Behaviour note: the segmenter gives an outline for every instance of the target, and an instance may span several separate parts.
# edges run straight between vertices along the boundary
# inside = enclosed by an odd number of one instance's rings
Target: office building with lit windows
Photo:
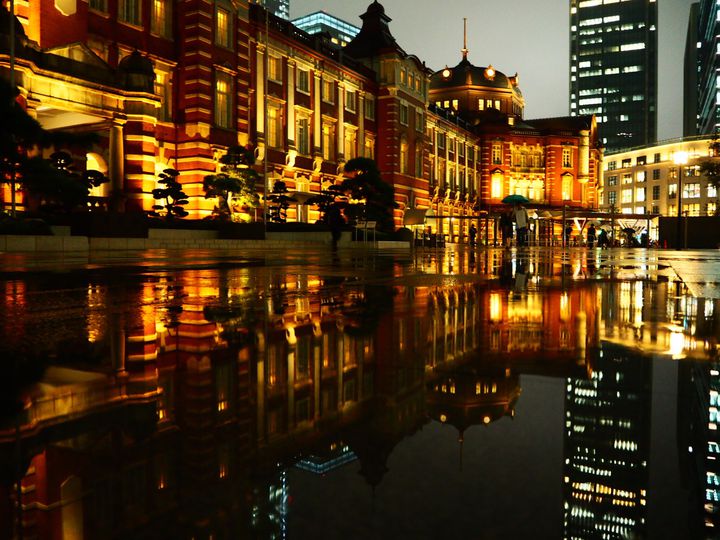
[[[711,155],[711,138],[706,135],[666,141],[654,146],[646,146],[606,155],[603,163],[604,167],[599,197],[601,210],[606,211],[614,210],[623,214],[650,214],[671,217],[677,216],[680,203],[682,216],[714,216],[717,209],[717,189],[700,171],[700,164]],[[649,235],[656,240],[657,224],[653,224]]]
[[[598,357],[595,370],[589,378],[567,379],[565,403],[564,472],[563,484],[564,512],[563,518],[564,538],[626,538],[645,537],[647,530],[647,498],[649,475],[652,365],[648,359],[625,347],[603,342],[597,352]]]
[[[697,5],[697,17],[694,22],[691,18],[688,29],[688,42],[692,37],[692,33],[696,34],[696,51],[695,58],[686,54],[686,73],[694,71],[697,78],[696,85],[697,91],[694,115],[697,123],[697,134],[713,134],[720,126],[720,99],[717,92],[718,78],[717,74],[720,67],[720,59],[717,53],[717,42],[720,35],[720,22],[718,18],[720,10],[715,0],[701,0]],[[693,22],[697,23],[697,27],[692,27]]]
[[[344,46],[352,40],[359,32],[360,28],[323,11],[318,11],[302,17],[292,20],[293,25],[312,35],[323,33],[329,35],[333,43]]]
[[[616,0],[570,0],[570,115],[596,114],[601,141],[609,152],[649,144],[655,142],[657,129],[657,2],[653,0],[638,0],[630,2],[620,2]]]

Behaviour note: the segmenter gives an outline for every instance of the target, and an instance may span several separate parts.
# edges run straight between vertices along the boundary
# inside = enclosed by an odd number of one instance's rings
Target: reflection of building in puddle
[[[358,458],[349,446],[340,441],[331,443],[326,451],[318,451],[310,453],[304,453],[302,458],[297,461],[295,465],[298,469],[305,470],[316,474],[323,475],[356,460]]]
[[[705,362],[682,362],[679,367],[680,374],[678,392],[678,451],[684,476],[690,492],[689,504],[690,508],[689,522],[693,538],[705,538],[716,537],[720,524],[720,435],[718,429],[720,422],[720,365],[717,361]]]
[[[648,464],[650,449],[651,382],[652,366],[650,359],[625,348],[603,342],[599,350],[595,370],[590,378],[570,378],[567,382],[565,406],[564,525],[564,538],[616,538],[645,537],[647,492],[649,479]]]

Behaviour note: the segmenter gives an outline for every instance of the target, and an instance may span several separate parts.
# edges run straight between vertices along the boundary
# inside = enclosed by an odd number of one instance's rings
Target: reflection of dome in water
[[[518,375],[504,376],[492,376],[477,374],[471,370],[463,371],[458,370],[452,373],[445,373],[428,387],[427,394],[428,411],[432,419],[454,426],[459,432],[461,440],[465,430],[474,425],[487,425],[505,416],[513,417],[516,402],[521,392]]]

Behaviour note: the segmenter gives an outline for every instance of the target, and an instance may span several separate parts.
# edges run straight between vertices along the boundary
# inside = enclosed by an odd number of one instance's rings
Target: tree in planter
[[[350,203],[344,212],[352,220],[376,221],[378,230],[392,232],[394,228],[393,209],[399,207],[394,199],[394,190],[393,186],[383,181],[378,168],[374,160],[367,158],[354,158],[347,162],[344,168],[345,172],[352,174],[343,180],[341,187],[343,191],[350,194],[351,199],[365,201],[361,203]]]
[[[150,216],[162,218],[169,220],[186,217],[188,213],[183,207],[188,204],[187,196],[183,190],[182,186],[177,179],[179,172],[169,167],[159,174],[159,178],[158,183],[165,187],[153,189],[152,194],[154,199],[161,203],[152,206],[153,210],[149,212]]]
[[[338,197],[343,195],[341,186],[332,185],[318,194],[308,198],[305,202],[306,205],[317,205],[320,215],[318,222],[323,223],[327,223],[327,214],[329,207],[336,203]]]
[[[206,176],[203,183],[206,198],[217,197],[218,203],[214,210],[214,216],[221,220],[244,221],[250,221],[251,217],[249,210],[259,207],[259,199],[256,189],[256,184],[259,178],[258,172],[251,168],[255,160],[252,148],[237,146],[229,148],[226,154],[219,159],[222,165],[220,173]]]
[[[288,191],[285,181],[278,180],[274,183],[272,191],[268,196],[268,202],[272,203],[268,210],[268,221],[276,223],[285,223],[287,219],[286,212],[289,207],[291,202],[296,202],[296,199],[287,195]]]

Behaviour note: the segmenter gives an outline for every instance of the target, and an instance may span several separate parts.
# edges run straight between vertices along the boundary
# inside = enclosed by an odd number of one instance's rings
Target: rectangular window
[[[495,165],[502,165],[502,148],[501,144],[493,144],[492,149],[492,163]]]
[[[165,38],[172,38],[172,0],[152,0],[151,9],[151,32]]]
[[[215,89],[215,125],[222,128],[230,128],[232,121],[232,81],[231,76],[223,72],[216,72]]]
[[[418,109],[416,110],[415,119],[415,130],[422,133],[424,130],[424,116],[422,110]]]
[[[346,93],[345,109],[350,112],[357,112],[357,92],[348,90]]]
[[[485,108],[484,104],[485,106],[484,98],[483,100],[482,98],[478,100],[478,110],[483,111]]]
[[[699,216],[700,214],[700,204],[698,203],[690,203],[692,204],[683,205],[683,211],[685,215],[690,216]]]
[[[617,162],[615,161],[612,161],[608,162],[608,169],[609,171],[616,170],[617,166]]]
[[[572,167],[572,158],[571,149],[569,148],[564,148],[562,151],[562,164],[563,168],[568,168]]]
[[[335,126],[329,123],[324,123],[322,129],[323,159],[329,161],[335,161]]]
[[[230,11],[217,7],[216,12],[215,39],[216,44],[227,48],[231,48],[231,26]]]
[[[637,156],[636,159],[636,165],[642,166],[646,165],[646,156]]]
[[[631,189],[623,189],[622,192],[622,203],[631,203],[633,200],[633,190]]]
[[[400,107],[400,117],[399,119],[401,124],[407,126],[408,124],[408,105],[401,102]]]
[[[712,216],[716,215],[717,207],[715,202],[710,202],[708,203],[707,204],[707,214],[708,216]]]
[[[301,69],[298,69],[297,74],[297,90],[304,93],[310,93],[309,78],[309,71]]]
[[[677,197],[677,191],[678,185],[676,184],[669,184],[668,187],[668,198],[669,198],[673,199]]]
[[[89,7],[94,10],[105,13],[107,13],[107,0],[89,0]]]
[[[282,58],[270,55],[268,58],[268,78],[273,81],[281,83],[283,82],[282,65]]]
[[[309,155],[310,151],[310,147],[309,143],[310,139],[309,134],[309,118],[301,117],[297,119],[296,132],[296,139],[298,153],[302,155]]]
[[[168,121],[172,119],[172,88],[170,82],[170,73],[157,69],[156,68],[155,90],[155,94],[159,96],[161,105],[158,111],[158,119],[162,121]]]
[[[618,177],[617,175],[613,175],[608,177],[607,184],[609,186],[616,186],[617,184]]]
[[[142,4],[141,0],[119,0],[118,7],[118,19],[122,22],[133,25],[140,26],[142,25],[142,20],[141,16],[142,10]]]
[[[495,100],[494,103],[494,108],[498,110],[500,110],[501,109],[500,100]]]
[[[283,125],[282,108],[278,106],[268,105],[267,114],[268,121],[267,130],[267,142],[269,147],[278,148],[282,147],[283,142],[282,131]]]
[[[660,198],[660,186],[653,186],[652,191],[652,199],[655,200],[659,200]]]
[[[701,191],[699,183],[688,183],[683,185],[683,198],[699,198]]]
[[[653,205],[651,211],[654,214],[659,214],[659,206],[655,205]]]
[[[464,158],[465,156],[465,143],[461,141],[459,141],[458,144],[458,150],[459,158]]]
[[[437,143],[438,149],[445,149],[446,143],[446,134],[444,133],[438,133],[437,136]]]
[[[345,131],[344,152],[344,157],[347,161],[356,157],[356,139],[357,135],[355,131],[349,129]]]
[[[674,167],[669,169],[668,176],[669,179],[677,179],[678,175],[677,168]]]
[[[646,181],[646,171],[642,170],[644,171],[638,171],[636,175],[636,180],[638,183],[642,183]]]
[[[374,139],[371,137],[366,136],[365,140],[364,157],[372,159],[374,159]]]
[[[632,184],[633,182],[633,178],[632,173],[624,173],[623,176],[622,180],[622,184]]]
[[[714,186],[709,184],[707,187],[707,197],[710,198],[716,198],[717,196],[717,188]]]
[[[625,158],[627,159],[623,159],[621,165],[622,168],[626,168],[631,166],[631,158]]]
[[[655,153],[654,156],[654,163],[659,163],[661,160],[661,154],[659,153]]]
[[[652,174],[652,179],[655,180],[659,180],[661,176],[660,175],[660,169],[653,169]]]
[[[636,188],[635,195],[635,201],[638,202],[644,202],[646,197],[646,188],[644,187],[639,187],[641,188]]]
[[[322,100],[327,103],[331,104],[335,104],[335,85],[334,81],[330,80],[322,80]]]
[[[415,175],[418,179],[423,177],[423,152],[422,145],[423,144],[419,143],[415,145],[415,150],[414,154],[415,160]]]
[[[612,206],[616,205],[617,201],[617,192],[615,191],[610,191],[607,193],[608,197],[608,203],[611,207]]]
[[[365,99],[364,104],[364,115],[366,119],[371,120],[375,120],[375,100],[371,97]]]

